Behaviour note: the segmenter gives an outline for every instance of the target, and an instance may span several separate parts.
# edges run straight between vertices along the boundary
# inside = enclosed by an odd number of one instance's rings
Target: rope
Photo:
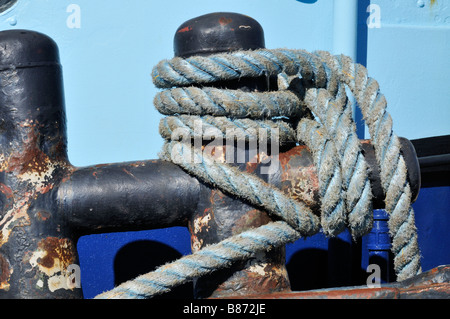
[[[415,225],[414,213],[411,203],[411,192],[409,182],[407,178],[407,170],[405,161],[400,151],[400,141],[392,129],[393,125],[391,116],[386,110],[387,103],[385,97],[380,93],[378,83],[373,79],[369,77],[366,69],[360,65],[354,64],[348,57],[342,56],[336,59],[340,64],[342,71],[341,76],[342,80],[350,89],[359,103],[375,148],[375,152],[380,169],[382,186],[386,195],[385,202],[386,210],[390,215],[388,225],[392,238],[392,250],[394,254],[394,268],[397,274],[397,280],[401,281],[421,272],[420,261],[420,255],[417,238],[417,231]]]
[[[372,228],[373,220],[373,215],[366,213],[372,211],[372,195],[370,181],[368,177],[368,169],[364,157],[361,153],[355,125],[352,119],[352,111],[347,99],[336,100],[332,100],[329,92],[323,89],[312,89],[307,92],[305,99],[307,104],[317,116],[325,129],[327,129],[328,137],[333,140],[340,159],[342,177],[343,195],[348,213],[348,223],[352,234],[354,238],[363,236]],[[304,131],[303,137],[299,136],[300,141],[308,138],[308,131]]]
[[[173,288],[184,283],[191,281],[196,278],[209,274],[216,270],[228,267],[236,261],[251,258],[258,252],[267,250],[284,244],[288,242],[293,242],[299,238],[299,234],[282,221],[270,223],[253,230],[244,232],[224,240],[214,245],[210,245],[191,255],[185,256],[171,263],[165,265],[152,272],[139,276],[133,280],[122,284],[112,290],[99,295],[95,298],[100,299],[142,299],[168,292]]]
[[[335,236],[348,227],[354,238],[365,235],[372,227],[372,196],[366,161],[361,152],[345,88],[349,88],[361,109],[371,135],[381,174],[382,185],[386,195],[386,211],[390,214],[389,227],[392,238],[392,250],[395,255],[394,266],[399,282],[420,273],[420,255],[411,201],[411,193],[399,141],[392,129],[392,120],[386,109],[386,100],[379,90],[378,83],[367,75],[367,69],[344,56],[335,56],[323,51],[309,53],[303,50],[273,50],[261,49],[186,58],[175,58],[159,62],[152,71],[153,82],[157,87],[167,89],[155,95],[154,104],[161,114],[170,115],[160,121],[160,133],[166,142],[160,154],[161,158],[175,163],[204,182],[246,201],[281,220],[245,232],[208,247],[119,286],[97,298],[147,298],[217,269],[228,267],[232,262],[254,256],[257,252],[279,246],[316,233],[322,229],[327,236]],[[306,144],[311,150],[318,172],[321,203],[321,217],[315,216],[303,201],[294,199],[252,174],[244,172],[209,154],[201,147],[195,147],[195,141],[211,138],[227,139],[231,135],[235,140],[274,142],[282,144],[293,142]],[[278,76],[278,92],[245,92],[238,90],[222,90],[206,86],[218,81],[236,80],[242,77],[258,77],[263,76]]]

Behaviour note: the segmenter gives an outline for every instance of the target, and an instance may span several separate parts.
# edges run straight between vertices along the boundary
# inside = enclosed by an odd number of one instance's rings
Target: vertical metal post
[[[334,0],[334,15],[333,38],[333,49],[335,54],[344,54],[349,56],[356,61],[357,44],[358,4],[358,0]]]
[[[391,239],[389,233],[388,223],[389,217],[386,211],[382,209],[374,209],[374,222],[372,230],[367,236],[367,244],[366,244],[368,256],[368,265],[375,264],[379,266],[381,271],[380,278],[380,283],[386,283],[390,281],[391,267],[391,259],[390,255],[391,243]]]
[[[333,47],[334,54],[343,54],[349,56],[355,61],[357,57],[357,37],[358,15],[358,0],[334,0]],[[350,232],[346,231],[329,240],[328,247],[328,284],[331,286],[336,286],[351,285],[354,270],[350,261],[354,252],[355,241],[353,242]],[[355,100],[351,98],[353,113],[355,115]]]

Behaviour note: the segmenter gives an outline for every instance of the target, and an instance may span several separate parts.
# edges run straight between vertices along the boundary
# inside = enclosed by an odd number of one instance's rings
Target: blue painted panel
[[[379,82],[381,91],[385,94],[389,105],[388,109],[394,120],[394,129],[397,135],[413,139],[450,134],[450,108],[449,104],[450,96],[450,60],[447,55],[450,50],[450,1],[397,1],[384,0],[371,2],[378,4],[381,21],[379,28],[368,28],[367,65],[370,75]]]
[[[418,240],[422,255],[422,267],[424,271],[429,270],[439,265],[450,264],[450,186],[444,187],[433,187],[421,189],[418,200],[413,205],[415,213],[416,223],[418,230]]]
[[[145,231],[91,235],[81,237],[77,245],[79,254],[81,273],[81,279],[84,297],[90,299],[103,292],[114,288],[115,284],[132,279],[139,275],[153,270],[158,266],[179,258],[183,255],[189,254],[191,250],[190,243],[190,235],[187,229],[183,227],[174,227],[172,228],[160,229],[149,231]]]
[[[381,91],[385,94],[388,102],[388,109],[394,120],[394,129],[397,135],[413,139],[450,134],[450,107],[448,103],[450,99],[450,60],[447,55],[450,50],[450,28],[443,28],[387,26],[369,32],[369,45],[367,66],[371,76],[379,82]]]

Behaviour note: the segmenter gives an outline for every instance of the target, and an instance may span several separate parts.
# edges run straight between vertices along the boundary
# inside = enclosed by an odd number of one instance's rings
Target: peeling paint
[[[33,185],[33,189],[35,189],[37,193],[44,193],[49,191],[53,187],[49,182],[52,178],[55,169],[61,166],[68,166],[63,162],[53,161],[38,147],[39,143],[39,134],[37,128],[41,125],[36,121],[30,120],[26,120],[18,124],[20,126],[26,130],[25,136],[22,141],[23,145],[19,149],[8,155],[4,154],[0,154],[0,170],[6,172],[10,172],[14,173],[20,181]]]
[[[59,289],[67,289],[65,290],[72,289],[68,287],[67,281],[68,281],[66,276],[63,274],[59,275],[55,275],[49,278],[48,281],[48,289],[52,292],[53,292]]]
[[[0,156],[0,171],[3,172],[7,170],[9,164],[7,159],[3,153],[1,153]]]
[[[0,222],[0,247],[4,245],[8,240],[11,234],[12,230],[16,227],[21,227],[30,225],[30,220],[27,212],[30,205],[29,200],[29,195],[22,200],[15,203],[12,208],[8,211]]]
[[[249,211],[242,215],[242,217],[235,221],[234,225],[232,227],[232,233],[235,235],[247,230],[258,227],[265,224],[269,223],[271,220],[266,212],[255,209]]]
[[[43,167],[45,164],[45,169],[41,171],[27,171],[17,176],[22,181],[35,185],[35,189],[37,193],[43,194],[47,192],[53,188],[53,184],[49,184],[54,171],[58,165],[54,163],[52,163],[48,162],[44,163],[39,167]]]
[[[42,221],[46,221],[51,218],[51,213],[50,213],[46,211],[40,211],[36,213],[35,216],[38,220]]]
[[[232,19],[231,18],[221,17],[218,22],[219,22],[220,25],[224,26],[232,22]]]
[[[265,270],[266,265],[267,267],[267,263],[262,263],[264,264],[257,264],[253,265],[248,268],[249,271],[252,272],[259,274],[260,276],[264,276],[266,275]]]
[[[10,264],[6,258],[1,253],[0,255],[0,290],[3,290],[8,291],[10,287],[10,285],[9,281],[12,273],[13,273],[13,269],[11,268]]]
[[[39,242],[37,250],[33,252],[29,259],[29,263],[33,268],[37,268],[41,274],[44,274],[47,278],[47,285],[50,292],[53,292],[59,289],[63,289],[67,290],[77,288],[69,282],[71,273],[68,269],[70,265],[74,263],[75,259],[74,254],[74,245],[70,240],[53,237],[47,237]],[[45,287],[45,277],[40,276],[39,280],[37,281],[36,285],[41,288]]]
[[[145,167],[146,165],[147,164],[143,161],[137,161],[129,164],[131,165],[129,166],[136,168],[141,167]]]
[[[191,248],[192,252],[196,252],[200,250],[203,246],[203,240],[198,238],[197,236],[192,235],[191,238]]]
[[[13,192],[11,188],[6,185],[2,183],[0,183],[0,192],[5,195],[7,199],[13,198]]]
[[[1,109],[1,133],[2,137],[0,151],[0,198],[2,209],[0,213],[0,298],[49,298],[82,297],[80,291],[62,291],[54,295],[50,291],[68,287],[68,280],[62,280],[61,276],[72,275],[66,268],[77,260],[76,248],[72,241],[64,238],[49,237],[60,233],[71,234],[67,227],[67,219],[56,213],[56,199],[53,192],[59,185],[63,176],[67,176],[73,169],[67,158],[67,141],[62,76],[55,42],[44,35],[30,31],[25,32],[10,30],[12,36],[1,37],[2,47],[6,50],[9,69],[1,71],[0,82]],[[40,62],[36,63],[37,54]]]
[[[186,26],[186,27],[181,29],[177,31],[177,33],[181,33],[188,32],[192,30],[192,27],[190,26]]]
[[[74,258],[73,254],[74,248],[73,243],[68,239],[61,239],[54,237],[47,237],[39,242],[37,250],[32,255],[29,262],[33,268],[38,267],[41,272],[45,273],[49,277],[59,272],[64,272],[70,264],[74,263]]]
[[[320,197],[318,192],[319,184],[317,170],[312,161],[311,153],[309,151],[305,146],[298,146],[291,149],[290,151],[280,154],[279,158],[282,169],[281,180],[282,186],[282,190],[292,198],[298,201],[301,201],[311,208],[314,213],[318,213],[320,209],[319,205],[320,201]]]
[[[194,223],[194,233],[198,233],[205,229],[207,232],[210,226],[208,224],[211,219],[212,218],[210,213],[207,213],[205,216],[201,217],[195,219],[193,225]]]
[[[264,252],[260,252],[255,255],[255,258],[249,259],[246,264],[246,268],[249,272],[254,273],[260,276],[276,277],[287,278],[288,276],[287,271],[285,267],[275,267],[267,262],[267,258]]]
[[[40,278],[36,284],[37,287],[42,288],[44,287],[44,283]]]

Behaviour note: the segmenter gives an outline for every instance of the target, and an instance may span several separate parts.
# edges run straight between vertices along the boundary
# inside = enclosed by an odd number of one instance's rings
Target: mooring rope
[[[392,128],[392,119],[386,110],[387,104],[375,80],[369,77],[366,69],[345,56],[334,56],[324,50],[311,53],[301,50],[278,49],[274,50],[261,49],[252,51],[242,51],[161,61],[152,71],[153,81],[157,87],[167,89],[155,95],[154,104],[161,113],[168,116],[161,120],[160,133],[166,141],[160,155],[162,159],[174,162],[201,180],[225,192],[247,201],[282,220],[246,231],[159,268],[155,271],[122,284],[96,298],[147,298],[167,291],[188,281],[228,266],[235,261],[252,257],[258,252],[282,245],[314,234],[322,229],[328,236],[335,236],[348,227],[354,238],[365,235],[372,227],[372,196],[366,161],[361,152],[350,105],[345,89],[349,88],[361,110],[371,136],[380,170],[382,185],[386,195],[386,211],[390,214],[389,225],[397,280],[401,281],[420,273],[420,256],[405,162],[400,151],[400,143]],[[231,131],[234,139],[277,141],[281,144],[290,142],[303,143],[311,150],[318,173],[321,204],[321,215],[319,219],[301,200],[294,200],[277,188],[248,173],[215,158],[200,148],[192,147],[192,141],[210,136],[227,139]],[[269,92],[246,92],[239,90],[224,90],[206,86],[215,82],[262,76],[278,76],[278,90]],[[272,133],[276,128],[278,135]]]

